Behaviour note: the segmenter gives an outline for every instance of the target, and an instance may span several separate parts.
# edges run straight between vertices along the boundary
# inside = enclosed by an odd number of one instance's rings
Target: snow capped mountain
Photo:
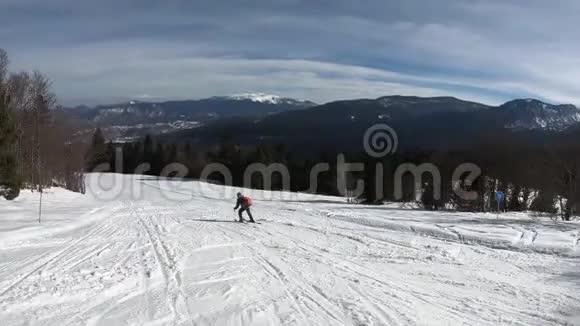
[[[261,118],[277,113],[308,108],[317,105],[312,102],[259,93],[208,98],[207,99],[157,102],[147,102],[132,100],[124,103],[92,107],[81,107],[67,110],[68,113],[82,120],[86,120],[111,131],[111,138],[117,139],[138,136],[146,134],[158,134],[187,129],[196,128],[216,119],[237,117],[242,118]]]
[[[450,97],[435,97],[425,98],[410,96],[389,96],[376,99],[362,99],[338,101],[328,103],[304,110],[292,110],[268,116],[242,130],[236,131],[240,137],[257,142],[266,139],[273,143],[283,143],[298,149],[308,148],[314,152],[331,147],[345,152],[360,150],[360,139],[369,127],[381,123],[386,123],[395,129],[401,142],[401,148],[413,149],[466,148],[485,135],[509,130],[532,136],[544,132],[562,131],[573,126],[580,128],[580,111],[574,105],[554,105],[531,99],[515,100],[499,106],[491,106]],[[210,143],[219,137],[219,130],[211,130],[212,126],[195,129],[187,136],[197,140],[206,139]],[[236,129],[238,124],[236,120],[225,128]],[[240,103],[253,103],[245,100]],[[311,138],[315,132],[316,139]]]
[[[237,95],[212,97],[207,99],[157,102],[145,102],[132,100],[125,103],[98,106],[93,108],[85,107],[81,110],[68,111],[81,117],[103,125],[116,125],[120,124],[127,125],[138,123],[145,123],[168,122],[192,118],[197,121],[206,117],[216,118],[234,116],[265,116],[269,114],[311,107],[316,103],[260,93],[253,94],[241,94]]]
[[[228,96],[219,96],[210,98],[210,99],[219,100],[247,101],[257,103],[275,105],[283,104],[294,105],[312,106],[316,104],[309,101],[304,101],[291,98],[283,97],[277,95],[261,93],[245,93],[241,94],[236,94]]]
[[[244,94],[238,94],[227,97],[228,98],[236,100],[249,100],[254,102],[276,104],[280,102],[281,98],[280,96],[268,94],[260,93],[246,93]]]
[[[101,127],[112,130],[113,138],[138,137],[148,133],[154,135],[176,131],[190,130],[200,138],[207,136],[211,139],[220,137],[212,136],[214,131],[204,128],[216,120],[229,121],[235,125],[241,120],[255,121],[248,136],[249,140],[269,137],[277,142],[299,142],[301,135],[305,135],[304,144],[311,144],[310,133],[327,134],[327,147],[337,143],[359,145],[357,135],[373,124],[386,122],[396,127],[409,146],[435,146],[439,144],[464,143],[490,130],[507,129],[517,131],[562,131],[574,126],[580,126],[580,110],[573,105],[554,105],[534,99],[517,99],[498,106],[491,106],[450,97],[387,96],[374,99],[361,99],[330,102],[322,105],[311,102],[262,93],[248,93],[228,96],[219,96],[196,100],[159,102],[155,103],[136,101],[91,108],[84,107],[66,112]],[[424,137],[425,133],[438,136]],[[335,130],[342,130],[339,136]],[[181,120],[187,123],[174,123]],[[422,133],[415,132],[422,129]]]
[[[505,127],[510,129],[527,130],[545,130],[560,131],[580,122],[580,110],[573,105],[556,105],[550,104],[534,99],[520,99],[508,102],[497,108],[497,114],[505,119]]]

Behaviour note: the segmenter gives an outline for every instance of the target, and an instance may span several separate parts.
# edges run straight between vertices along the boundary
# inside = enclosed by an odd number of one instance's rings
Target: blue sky
[[[0,0],[0,44],[10,55],[12,71],[39,69],[51,78],[60,102],[65,105],[108,103],[130,99],[145,100],[183,99],[251,92],[262,92],[322,102],[339,99],[374,97],[396,94],[425,96],[448,95],[494,104],[518,97],[534,97],[556,103],[580,103],[580,2],[576,0],[470,0],[422,1],[271,0],[267,1],[103,0]]]

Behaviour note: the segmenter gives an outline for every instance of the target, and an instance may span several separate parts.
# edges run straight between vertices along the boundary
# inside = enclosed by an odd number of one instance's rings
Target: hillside
[[[14,202],[1,202],[4,208],[0,214],[0,317],[3,325],[57,325],[72,324],[105,325],[147,324],[166,325],[385,325],[432,324],[497,325],[502,324],[559,325],[580,323],[579,272],[579,223],[562,224],[513,213],[504,215],[432,212],[403,208],[393,204],[382,207],[346,204],[342,198],[285,193],[249,192],[254,198],[254,215],[260,224],[238,224],[232,210],[236,189],[190,181],[162,182],[151,177],[116,175],[118,188],[100,190],[96,185],[96,176],[108,188],[114,175],[93,175],[89,177],[89,194],[83,196],[55,188],[46,194],[42,225],[37,223],[37,194],[25,193]]]
[[[233,139],[242,144],[253,145],[264,142],[285,144],[293,151],[316,154],[330,149],[334,151],[353,152],[361,152],[361,139],[368,128],[376,124],[388,124],[397,132],[400,150],[413,150],[422,149],[439,151],[441,150],[468,149],[496,134],[504,134],[508,137],[515,133],[534,142],[577,127],[580,121],[580,110],[572,105],[554,105],[535,100],[515,100],[496,107],[462,100],[451,97],[388,96],[375,99],[364,99],[332,102],[307,109],[282,112],[259,119],[223,119],[194,130],[187,130],[169,134],[161,138],[169,142],[193,142],[204,145],[214,144],[224,139]]]
[[[110,139],[121,141],[131,140],[149,134],[162,134],[182,130],[195,129],[209,122],[227,118],[260,118],[277,113],[308,108],[316,105],[312,102],[303,101],[266,94],[256,93],[258,94],[244,94],[229,96],[218,96],[204,99],[157,102],[149,102],[133,101],[122,103],[89,107],[84,106],[65,109],[68,114],[82,121],[90,122],[94,125],[103,128]]]

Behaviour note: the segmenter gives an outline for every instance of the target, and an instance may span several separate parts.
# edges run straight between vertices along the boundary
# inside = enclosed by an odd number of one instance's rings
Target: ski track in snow
[[[84,196],[58,191],[46,194],[45,221],[40,226],[35,222],[34,195],[25,193],[17,202],[0,202],[0,229],[0,319],[3,325],[325,325],[499,325],[580,325],[580,272],[580,224],[532,220],[524,214],[507,214],[498,218],[493,214],[468,214],[400,209],[395,204],[381,207],[349,205],[337,198],[302,194],[299,200],[270,199],[268,192],[255,192],[254,215],[262,224],[236,223],[233,209],[235,189],[231,189],[231,197],[214,199],[191,195],[192,182],[179,182],[179,188],[168,190],[176,200],[167,200],[159,189],[168,189],[152,177],[124,176],[125,184],[143,186],[141,198],[134,198],[127,189],[113,201],[100,201],[89,194]],[[211,184],[212,189],[224,189]]]

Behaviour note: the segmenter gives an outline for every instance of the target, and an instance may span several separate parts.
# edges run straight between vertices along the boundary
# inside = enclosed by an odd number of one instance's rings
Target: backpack
[[[244,196],[242,199],[242,202],[245,207],[249,207],[252,206],[252,199],[249,197]]]

